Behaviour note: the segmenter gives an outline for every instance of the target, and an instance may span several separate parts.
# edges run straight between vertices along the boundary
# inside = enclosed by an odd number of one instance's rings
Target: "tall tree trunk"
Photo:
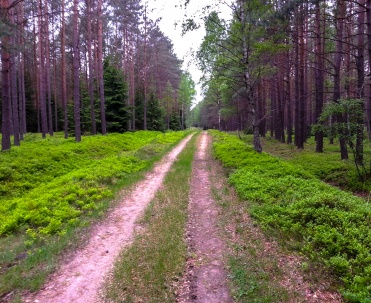
[[[336,51],[334,59],[334,86],[333,101],[338,103],[341,97],[340,77],[342,57],[343,47],[344,25],[344,21],[346,10],[346,5],[345,0],[337,0],[337,17],[336,24],[337,22],[336,43]],[[344,160],[348,159],[348,153],[346,143],[344,136],[346,131],[344,127],[341,127],[339,137],[340,135],[339,141],[340,145],[341,159]],[[340,114],[336,116],[337,123],[344,124],[344,117]]]
[[[57,132],[59,131],[58,124],[59,120],[58,115],[58,110],[57,83],[57,53],[56,49],[54,49],[53,54],[53,85],[54,105],[54,119],[55,131]],[[55,42],[55,33],[56,32],[52,31],[52,45],[56,45]],[[52,28],[55,28],[55,19],[53,16],[52,21]]]
[[[259,128],[259,121],[257,118],[257,109],[256,102],[250,77],[250,72],[249,68],[250,66],[249,47],[249,43],[248,38],[244,32],[245,29],[249,26],[248,21],[246,17],[245,7],[247,0],[241,0],[240,3],[241,23],[243,28],[242,31],[242,48],[243,54],[244,74],[243,72],[245,89],[247,94],[247,104],[250,109],[251,116],[251,120],[253,131],[253,142],[254,148],[258,153],[262,152],[262,146],[260,141]]]
[[[19,116],[19,102],[18,98],[17,75],[17,59],[16,61],[17,55],[16,47],[17,45],[16,41],[17,35],[17,29],[12,34],[10,38],[10,42],[12,50],[11,51],[10,66],[10,70],[11,88],[10,86],[11,93],[12,115],[13,131],[14,145],[19,147],[20,143],[20,139]],[[13,27],[16,23],[16,8],[13,7],[10,11],[10,21]]]
[[[315,75],[316,76],[315,83],[315,96],[316,100],[315,115],[316,124],[323,110],[324,90],[324,68],[325,70],[324,61],[324,57],[323,40],[321,24],[321,16],[320,3],[319,1],[315,3],[315,16],[316,14],[315,23],[315,40],[316,44],[315,61],[315,68],[316,66]],[[316,139],[316,152],[322,153],[323,151],[324,138],[323,131],[316,131],[315,137]]]
[[[19,110],[20,118],[20,137],[22,141],[24,139],[23,135],[27,133],[26,120],[26,107],[25,84],[25,56],[24,51],[25,53],[24,46],[25,46],[24,39],[24,4],[22,1],[19,6],[18,24],[21,24],[20,29],[20,33],[18,38],[18,42],[21,47],[22,51],[20,53],[18,61],[19,69],[18,85],[19,89],[19,98],[20,112]]]
[[[37,113],[37,133],[41,133],[40,104],[40,91],[39,78],[38,57],[38,43],[37,39],[36,26],[35,22],[33,22],[33,38],[34,36],[33,43],[33,66],[34,74],[33,74],[35,81],[36,86],[35,95],[35,106]]]
[[[371,42],[370,44],[371,38],[371,0],[366,0],[366,14],[367,34],[367,39],[368,43],[367,43],[368,63],[368,69],[370,72],[371,66]],[[368,123],[367,128],[369,132],[369,136],[371,139],[371,81],[369,81],[368,85],[370,94],[369,92],[366,105],[367,111],[367,121]]]
[[[26,133],[27,132],[26,127],[26,108],[25,85],[24,83],[25,79],[25,75],[24,50],[22,50],[18,58],[19,74],[18,80],[19,94],[19,110],[20,132],[20,139],[23,140]],[[20,34],[18,38],[18,42],[22,49],[24,46],[24,38],[23,40],[24,31],[23,24],[21,27]],[[18,23],[22,22],[24,17],[23,10],[23,2],[20,5],[20,10]]]
[[[300,149],[304,149],[304,125],[305,121],[304,117],[305,99],[304,93],[305,93],[304,73],[303,69],[304,63],[304,53],[303,22],[303,10],[301,6],[299,9],[298,16],[296,22],[296,27],[294,36],[295,50],[295,93],[296,102],[295,113],[295,145]]]
[[[9,42],[9,38],[7,35],[3,35],[1,42],[1,57],[2,79],[2,141],[2,151],[9,150],[11,147],[10,133],[11,117],[10,113],[11,111],[10,83],[10,63]],[[8,12],[9,0],[1,0],[1,5],[0,16],[5,20],[9,19]]]
[[[73,67],[74,89],[74,111],[75,133],[75,141],[80,143],[81,139],[81,134],[80,111],[80,81],[79,77],[80,71],[80,65],[79,67],[80,62],[79,39],[79,25],[78,27],[79,15],[78,6],[79,0],[74,0],[73,15]]]
[[[263,84],[261,81],[258,86],[258,90],[257,109],[258,117],[259,121],[261,121],[259,125],[259,133],[261,137],[265,137],[266,133],[266,127],[265,108],[266,104],[265,103],[264,91]]]
[[[143,129],[147,131],[147,3],[145,4],[144,21],[144,31],[145,29],[144,38],[144,73],[143,77],[144,77],[143,81],[144,87],[144,91],[143,110]]]
[[[12,113],[13,133],[14,145],[19,147],[20,143],[20,139],[19,116],[19,102],[18,98],[17,75],[17,71],[16,58],[14,49],[13,48],[12,53],[13,53],[10,59],[10,64],[11,94]],[[13,35],[11,38],[11,45],[15,47],[15,38]]]
[[[277,116],[277,106],[275,90],[276,88],[275,84],[275,80],[272,76],[272,78],[270,81],[270,92],[271,98],[270,96],[271,106],[271,135],[272,139],[274,136],[276,139],[276,134]]]
[[[67,97],[66,64],[66,57],[65,53],[66,53],[65,41],[66,37],[65,26],[65,11],[64,0],[62,0],[62,18],[61,23],[62,21],[61,28],[61,55],[62,83],[62,104],[64,116],[64,136],[67,140],[68,136],[68,116],[67,101]]]
[[[293,133],[292,112],[291,91],[291,76],[290,69],[291,71],[290,60],[290,52],[287,52],[286,57],[285,81],[286,93],[287,114],[287,122],[286,120],[287,128],[287,143],[290,144],[294,141],[292,139]]]
[[[364,106],[364,83],[365,73],[364,46],[365,16],[364,9],[363,7],[365,2],[364,0],[360,0],[358,10],[358,30],[357,35],[358,33],[357,50],[356,60],[357,76],[357,97],[362,100]],[[355,158],[356,163],[362,165],[364,160],[363,157],[363,142],[364,138],[363,134],[364,126],[364,122],[362,118],[360,118],[357,124],[356,149],[356,160]]]
[[[135,98],[135,91],[136,87],[135,74],[135,63],[133,59],[131,62],[131,68],[132,88],[132,95],[131,93],[132,98],[131,102],[132,110],[132,124],[131,129],[135,131],[136,129],[136,117]]]
[[[105,106],[104,85],[103,62],[103,21],[102,10],[103,0],[98,0],[97,16],[98,20],[98,36],[97,34],[98,42],[98,76],[99,86],[100,98],[101,120],[102,134],[105,135],[107,131],[106,121]]]
[[[39,39],[38,43],[39,75],[39,99],[41,119],[41,127],[42,137],[45,138],[48,131],[47,119],[46,98],[46,89],[44,73],[45,71],[44,60],[45,60],[43,43],[44,39],[43,31],[44,31],[42,15],[43,10],[42,7],[42,0],[39,0],[38,7],[38,27],[39,33],[38,37]]]
[[[93,64],[94,66],[93,60],[94,62],[92,55],[92,25],[91,27],[92,19],[91,4],[91,0],[86,0],[87,20],[87,43],[88,57],[89,73],[88,86],[90,102],[90,110],[91,124],[92,134],[96,136],[97,130],[96,131],[95,109],[95,104],[93,86],[94,88],[94,69]]]
[[[48,0],[44,0],[44,16],[45,20],[44,25],[44,29],[45,37],[44,35],[45,51],[45,68],[44,72],[45,82],[46,88],[45,86],[46,94],[47,105],[48,115],[48,127],[49,133],[52,137],[53,135],[53,118],[52,109],[51,90],[51,86],[50,65],[51,67],[50,60],[50,52],[49,29],[49,21]]]
[[[281,137],[280,139],[282,143],[285,143],[286,139],[285,138],[285,94],[285,86],[284,77],[283,75],[279,75],[280,82],[280,86],[278,89],[279,96],[278,94],[279,100],[279,110],[280,120],[281,126],[280,124],[281,133]],[[281,64],[283,63],[285,62],[281,62]],[[284,71],[284,66],[283,69]]]

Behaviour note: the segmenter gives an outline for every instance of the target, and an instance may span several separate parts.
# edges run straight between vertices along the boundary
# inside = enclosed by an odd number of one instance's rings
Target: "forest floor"
[[[233,254],[231,247],[237,247],[241,239],[236,233],[238,226],[236,226],[237,218],[222,217],[221,213],[228,211],[222,205],[238,199],[232,190],[226,190],[227,179],[219,163],[211,158],[211,137],[204,131],[197,139],[197,146],[190,183],[190,188],[186,236],[188,248],[188,256],[183,277],[178,286],[177,299],[178,303],[223,303],[242,302],[236,294],[236,288],[230,280],[231,276],[228,260]],[[48,283],[38,292],[30,294],[23,298],[25,302],[55,303],[76,302],[100,302],[100,291],[103,284],[121,250],[131,244],[138,227],[137,221],[162,185],[163,180],[177,156],[191,138],[190,136],[185,139],[171,152],[140,182],[129,192],[124,192],[122,201],[103,221],[92,228],[90,239],[84,247],[77,251],[48,279]],[[260,229],[243,214],[248,234],[247,245],[252,245],[250,251],[257,249],[256,259],[251,259],[247,262],[256,262],[256,268],[262,267],[263,258],[269,264],[277,263],[283,273],[280,277],[268,272],[274,283],[278,284],[291,294],[286,300],[273,300],[264,302],[306,302],[315,303],[320,302],[335,303],[342,302],[338,294],[321,290],[321,281],[317,281],[318,285],[308,284],[303,277],[300,258],[279,251],[278,246],[274,241],[266,239]],[[239,210],[231,208],[230,216],[239,216]],[[263,243],[262,248],[255,248],[258,240]],[[258,300],[248,302],[263,302]]]

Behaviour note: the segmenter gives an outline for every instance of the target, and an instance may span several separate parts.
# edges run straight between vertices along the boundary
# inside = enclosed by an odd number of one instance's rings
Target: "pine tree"
[[[127,123],[129,119],[129,114],[127,104],[127,84],[125,81],[123,72],[114,66],[110,64],[109,59],[105,59],[104,64],[104,91],[106,107],[106,112],[107,128],[108,132],[123,132],[127,130]]]
[[[147,106],[147,128],[148,130],[159,131],[164,131],[165,128],[164,123],[164,112],[161,108],[159,102],[160,101],[156,98],[154,93],[151,93],[149,97],[148,103]]]

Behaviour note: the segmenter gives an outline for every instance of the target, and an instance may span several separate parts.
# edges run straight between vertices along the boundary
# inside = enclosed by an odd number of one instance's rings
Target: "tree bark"
[[[10,85],[10,63],[9,42],[9,38],[7,35],[3,35],[1,42],[1,53],[2,89],[2,151],[9,150],[11,147],[11,142],[10,137],[11,133],[10,130],[11,120],[10,116],[11,108]],[[9,0],[1,0],[1,5],[0,16],[6,20],[9,19],[8,12],[7,10],[9,6]]]
[[[78,6],[79,0],[74,0],[73,15],[73,67],[74,89],[74,111],[75,133],[75,141],[80,143],[81,139],[81,134],[80,111],[80,81],[79,77],[80,71],[80,65],[79,67],[80,62],[79,39],[79,28],[78,21],[79,15]]]
[[[103,21],[102,10],[103,0],[98,0],[97,14],[98,22],[98,36],[97,34],[98,42],[98,80],[99,84],[100,102],[101,116],[101,120],[102,134],[105,135],[107,131],[106,121],[105,106],[104,86],[103,63]]]
[[[303,25],[303,8],[300,6],[296,22],[296,26],[294,35],[295,53],[295,97],[296,101],[295,114],[295,145],[300,149],[304,149],[304,133],[305,115],[304,111],[305,107],[305,92],[304,73],[303,69],[304,61],[304,48]]]
[[[245,31],[248,26],[248,21],[246,17],[245,4],[245,0],[240,0],[240,12],[241,16],[240,16],[242,28],[242,43],[243,59],[244,69],[243,73],[244,79],[244,84],[247,96],[247,103],[250,108],[251,120],[253,132],[253,141],[254,149],[261,154],[262,150],[262,146],[260,141],[259,126],[259,122],[257,118],[257,109],[255,97],[254,95],[249,72],[250,61],[249,52],[249,43],[247,35]],[[246,30],[249,31],[249,29]]]
[[[18,42],[22,49],[19,56],[18,60],[19,70],[18,84],[19,90],[19,100],[20,112],[19,110],[20,118],[20,139],[23,140],[25,135],[27,131],[26,122],[26,107],[25,84],[25,51],[24,46],[25,48],[24,37],[24,26],[23,22],[24,18],[24,5],[22,1],[19,5],[18,25],[20,23],[20,33],[18,38]]]
[[[19,72],[18,82],[19,92],[19,112],[20,118],[19,116],[20,126],[20,139],[23,140],[25,135],[27,131],[26,126],[26,108],[25,85],[25,69],[24,40],[23,35],[24,37],[24,27],[22,23],[24,18],[24,14],[23,3],[20,2],[18,23],[21,23],[20,33],[18,38],[18,42],[22,49],[23,49],[20,53],[18,60]]]
[[[290,69],[291,71],[290,60],[290,52],[287,52],[286,57],[285,81],[286,93],[287,114],[287,122],[286,120],[287,128],[287,144],[291,144],[293,142],[292,138],[293,134],[292,111],[291,92],[291,76]]]
[[[51,68],[50,60],[49,27],[49,21],[48,0],[44,0],[44,19],[45,17],[44,27],[45,37],[44,35],[45,51],[45,68],[44,72],[45,82],[46,88],[45,86],[46,94],[46,99],[48,115],[48,128],[50,136],[53,136],[53,115],[52,110],[51,89],[51,85],[50,66]]]
[[[61,58],[62,80],[62,103],[64,118],[64,136],[66,140],[68,137],[68,116],[67,101],[67,97],[66,64],[66,57],[65,52],[66,54],[65,39],[66,35],[65,26],[65,11],[64,0],[62,0],[62,18],[61,23],[62,21],[61,28]]]
[[[147,131],[147,4],[145,4],[144,21],[144,32],[145,30],[144,37],[144,72],[143,77],[144,77],[143,81],[144,89],[143,111],[143,129]]]
[[[364,26],[365,18],[364,7],[365,0],[359,0],[358,15],[358,30],[357,53],[356,57],[357,79],[357,97],[363,101],[364,101],[364,86],[365,72],[364,45],[365,35],[364,37],[365,25]],[[361,117],[357,122],[356,148],[356,155],[355,162],[360,165],[362,165],[364,160],[363,157],[363,143],[364,137],[363,133],[364,127],[364,122]],[[362,106],[363,110],[364,112],[364,106]]]
[[[325,70],[324,61],[324,57],[323,40],[321,24],[321,16],[320,3],[319,1],[315,3],[315,16],[316,14],[315,23],[315,40],[316,44],[315,49],[316,49],[315,56],[315,64],[316,68],[315,73],[316,77],[315,82],[315,96],[316,100],[315,115],[316,124],[323,110],[324,90],[324,68]],[[323,131],[316,131],[315,137],[316,139],[316,152],[323,153],[324,138]]]
[[[17,75],[17,71],[16,58],[15,54],[14,49],[12,51],[13,53],[10,59],[10,71],[11,87],[10,86],[11,93],[12,115],[13,133],[13,137],[15,147],[20,145],[20,138],[19,115],[19,102],[18,98]],[[12,46],[15,46],[15,38],[13,35],[11,38],[11,42]]]
[[[11,84],[10,88],[11,96],[12,116],[13,132],[14,145],[19,147],[20,143],[20,139],[19,116],[19,102],[18,98],[17,75],[17,59],[16,61],[17,55],[16,47],[17,29],[11,35],[10,39],[10,43],[12,50],[11,49],[10,66],[10,74]],[[10,16],[10,22],[13,27],[16,23],[16,8],[14,7],[9,10]]]
[[[340,84],[341,78],[340,71],[341,73],[342,54],[343,50],[344,22],[345,15],[346,11],[346,7],[345,0],[337,0],[337,18],[336,22],[337,26],[336,39],[336,51],[334,59],[334,85],[333,102],[339,102],[341,95],[341,89]],[[341,157],[342,161],[348,159],[348,154],[345,137],[345,130],[342,126],[339,134],[340,138],[339,138]],[[344,124],[344,117],[340,114],[336,116],[337,123]]]
[[[45,69],[44,62],[45,62],[44,47],[43,43],[44,39],[43,31],[44,31],[43,25],[42,12],[43,12],[42,5],[42,0],[39,0],[38,7],[38,27],[39,33],[38,37],[39,39],[38,43],[39,75],[39,100],[41,119],[41,127],[42,137],[45,138],[48,131],[47,117],[46,98],[46,89],[44,73],[45,73]]]
[[[87,20],[87,47],[88,57],[89,73],[88,86],[90,102],[90,113],[91,123],[92,135],[96,135],[97,132],[96,127],[95,113],[95,109],[94,90],[93,91],[94,83],[94,69],[93,64],[94,66],[93,60],[94,62],[92,55],[92,25],[91,27],[92,21],[91,0],[86,0]]]

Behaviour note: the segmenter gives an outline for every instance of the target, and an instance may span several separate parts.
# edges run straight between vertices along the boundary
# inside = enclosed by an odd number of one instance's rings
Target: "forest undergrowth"
[[[316,144],[313,137],[310,137],[305,144],[305,149],[297,149],[294,145],[284,144],[270,137],[262,138],[262,143],[266,152],[284,159],[293,165],[302,167],[307,171],[324,181],[347,191],[353,192],[366,198],[370,199],[369,193],[371,192],[371,178],[359,178],[352,153],[349,160],[340,160],[340,148],[338,142],[331,144],[325,141],[324,153],[315,153]],[[366,166],[371,162],[371,152],[369,144],[364,144],[364,154]],[[247,142],[251,141],[251,136],[242,136],[242,139]]]
[[[229,179],[236,189],[240,197],[246,200],[246,210],[252,217],[256,219],[264,230],[276,236],[289,247],[305,255],[311,260],[319,260],[339,281],[339,288],[346,302],[371,302],[371,269],[370,265],[371,257],[370,249],[371,237],[371,207],[365,200],[320,181],[318,177],[312,171],[265,153],[258,154],[249,146],[235,136],[213,131],[214,140],[214,154],[231,172]]]
[[[73,139],[65,140],[61,134],[43,140],[36,135],[28,135],[21,147],[15,147],[10,151],[0,154],[0,244],[0,300],[7,302],[9,298],[16,301],[22,291],[32,291],[40,288],[49,273],[53,271],[62,255],[66,255],[66,249],[72,249],[84,241],[85,227],[102,216],[115,202],[115,196],[121,188],[129,186],[144,176],[145,171],[151,168],[154,162],[190,132],[185,131],[181,132],[160,132],[140,131],[135,133],[113,134],[105,136],[84,137],[82,143],[75,143]]]

